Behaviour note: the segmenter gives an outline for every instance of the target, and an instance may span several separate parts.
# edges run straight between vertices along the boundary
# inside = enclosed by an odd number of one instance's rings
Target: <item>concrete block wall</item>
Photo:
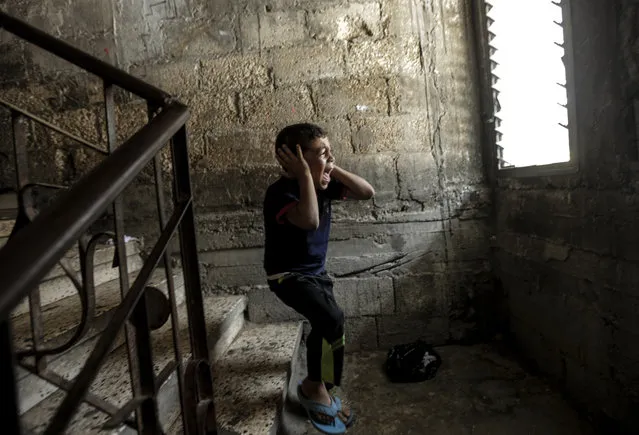
[[[490,307],[493,296],[488,255],[488,190],[482,173],[477,94],[472,62],[467,2],[462,0],[174,0],[158,1],[87,0],[79,7],[52,2],[19,0],[7,6],[9,11],[178,96],[191,107],[190,144],[203,275],[209,291],[238,293],[253,292],[256,302],[269,296],[263,292],[261,204],[266,187],[279,176],[272,150],[277,130],[292,122],[311,121],[327,127],[339,164],[366,177],[377,190],[375,201],[337,205],[329,265],[348,315],[354,343],[352,348],[384,346],[422,336],[436,342],[471,339],[495,329],[491,317],[482,307]],[[69,129],[104,144],[99,83],[8,37],[0,41],[0,51],[9,54],[0,61],[13,73],[2,78],[3,94],[45,116],[58,116]],[[71,180],[96,162],[85,153],[49,136],[40,136],[42,163],[32,169],[53,181]],[[128,194],[128,232],[153,238],[156,225],[149,171]],[[141,102],[123,93],[118,94],[118,135],[123,140],[145,122],[145,107]],[[267,302],[255,318],[271,316]]]
[[[630,1],[589,0],[572,2],[572,32],[574,43],[577,116],[576,133],[581,164],[579,174],[521,179],[499,178],[496,195],[498,260],[496,271],[507,293],[511,330],[518,345],[543,371],[552,375],[564,385],[574,399],[594,413],[605,427],[604,433],[639,433],[639,383],[639,325],[637,311],[639,304],[639,241],[636,229],[639,206],[639,166],[637,158],[637,125],[633,105],[639,96],[639,54],[639,3]]]

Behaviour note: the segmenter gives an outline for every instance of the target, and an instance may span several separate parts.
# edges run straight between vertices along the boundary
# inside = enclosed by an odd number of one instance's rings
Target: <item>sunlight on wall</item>
[[[494,21],[489,30],[497,36],[490,43],[497,51],[490,57],[496,64],[493,73],[498,79],[494,87],[499,93],[495,114],[502,122],[497,129],[501,134],[496,143],[503,148],[503,161],[516,167],[566,162],[570,160],[568,123],[568,116],[565,85],[566,75],[563,61],[564,49],[556,44],[564,44],[563,27],[557,24],[562,22],[562,8],[548,0],[490,0],[493,8],[488,14]]]

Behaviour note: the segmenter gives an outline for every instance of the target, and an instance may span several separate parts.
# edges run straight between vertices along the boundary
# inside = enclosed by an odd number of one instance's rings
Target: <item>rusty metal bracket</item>
[[[189,435],[217,435],[217,430],[215,416],[215,410],[213,392],[213,384],[212,369],[207,360],[190,360],[186,365],[184,377],[185,393],[185,420],[187,426],[185,432]]]

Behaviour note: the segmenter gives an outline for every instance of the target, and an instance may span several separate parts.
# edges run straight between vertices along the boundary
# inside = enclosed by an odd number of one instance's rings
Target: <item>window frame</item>
[[[577,101],[575,87],[574,51],[572,29],[572,19],[571,0],[559,0],[555,2],[562,8],[564,43],[564,63],[566,74],[567,113],[568,121],[568,134],[570,161],[541,165],[536,165],[504,168],[500,169],[498,163],[495,118],[495,107],[493,95],[489,31],[488,24],[490,19],[487,14],[486,6],[486,0],[475,0],[475,18],[481,21],[475,25],[475,32],[477,40],[476,46],[478,50],[480,81],[482,87],[484,128],[485,147],[490,173],[494,174],[494,178],[522,178],[577,174],[582,166],[582,157],[578,146],[577,127]]]

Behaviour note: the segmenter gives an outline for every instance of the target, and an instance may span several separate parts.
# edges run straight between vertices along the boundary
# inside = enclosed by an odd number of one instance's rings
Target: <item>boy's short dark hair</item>
[[[315,139],[328,137],[326,131],[319,126],[309,123],[300,123],[298,124],[290,125],[281,130],[276,137],[275,147],[276,151],[284,145],[287,145],[292,152],[296,153],[296,145],[299,144],[303,151],[308,148]]]

